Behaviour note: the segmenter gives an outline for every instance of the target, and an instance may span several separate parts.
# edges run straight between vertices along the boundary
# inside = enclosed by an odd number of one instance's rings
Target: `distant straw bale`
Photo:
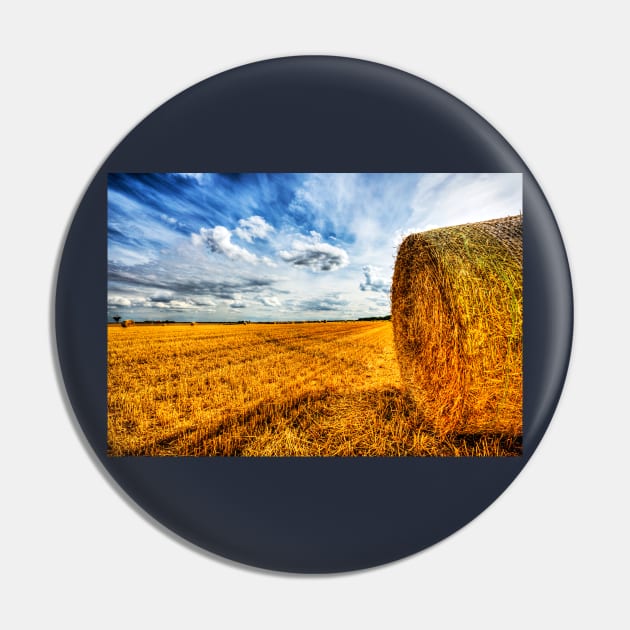
[[[502,434],[516,437],[522,435],[522,215],[495,220],[433,230],[408,236],[400,246],[396,261],[391,292],[393,325],[396,351],[402,380],[429,422],[440,435],[456,432],[466,434]]]
[[[121,322],[121,326],[124,328],[130,327],[134,325],[135,324],[134,320],[130,319],[126,319]]]

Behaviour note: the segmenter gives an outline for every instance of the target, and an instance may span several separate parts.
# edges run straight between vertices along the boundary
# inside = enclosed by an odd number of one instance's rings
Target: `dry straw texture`
[[[489,435],[518,438],[522,433],[522,215],[501,219],[433,230],[408,236],[400,246],[396,261],[392,287],[392,318],[396,350],[403,383],[422,410],[426,420],[438,434]]]
[[[126,330],[114,325],[108,326],[108,453],[112,456],[461,456],[512,456],[521,454],[518,441],[508,436],[487,435],[477,436],[452,434],[441,438],[426,423],[411,397],[401,389],[391,321],[328,322],[235,325],[225,324],[199,324],[138,325]]]

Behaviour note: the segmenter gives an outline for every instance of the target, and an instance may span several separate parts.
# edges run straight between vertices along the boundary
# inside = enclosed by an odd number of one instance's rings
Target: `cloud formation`
[[[206,244],[212,252],[222,254],[232,260],[239,260],[244,262],[253,263],[257,262],[258,257],[244,248],[239,246],[232,242],[231,237],[231,232],[223,226],[220,225],[213,228],[201,228],[199,232],[192,234],[192,243],[196,245]]]
[[[199,184],[203,183],[204,178],[204,174],[202,173],[178,173],[181,177],[190,179],[195,181]]]
[[[344,311],[349,304],[349,300],[344,298],[338,294],[334,294],[330,295],[327,295],[316,298],[303,299],[293,304],[293,307],[300,311],[314,312],[337,311]]]
[[[175,319],[203,321],[274,320],[299,320],[324,316],[343,319],[372,315],[386,315],[390,312],[389,291],[397,247],[404,235],[433,228],[517,214],[522,208],[522,174],[506,173],[256,173],[225,174],[209,173],[114,173],[108,175],[107,203],[108,219],[108,314],[138,319],[153,319],[162,311]]]
[[[251,243],[255,239],[266,239],[274,229],[270,224],[265,221],[263,217],[256,215],[253,216],[246,219],[239,220],[238,227],[235,228],[234,233],[240,239]]]
[[[369,291],[389,293],[391,285],[391,281],[379,275],[377,269],[371,265],[367,265],[361,268],[364,276],[364,280],[360,285],[360,291]]]
[[[331,271],[347,266],[349,262],[348,254],[342,248],[323,242],[319,233],[315,231],[311,231],[309,236],[305,236],[301,235],[294,239],[289,250],[283,250],[279,252],[279,256],[285,261],[297,267],[307,268],[314,272]]]
[[[181,296],[179,297],[172,297],[168,295],[136,296],[132,298],[114,294],[108,295],[108,307],[114,310],[122,308],[139,308],[152,310],[167,311],[173,310],[179,312],[191,310],[213,311],[216,304],[213,300],[205,298],[197,298]]]
[[[128,293],[132,292],[138,297],[134,300],[144,303],[148,298],[156,294],[174,296],[186,296],[203,305],[205,299],[211,302],[218,300],[232,300],[243,294],[257,294],[263,290],[268,290],[274,283],[272,278],[261,276],[246,276],[235,274],[225,278],[223,273],[217,278],[211,274],[211,269],[205,270],[194,268],[190,270],[174,267],[170,269],[156,263],[126,266],[110,262],[108,278],[110,300],[129,300]]]
[[[269,307],[278,308],[282,306],[282,302],[278,297],[274,296],[261,296],[259,299],[262,304]]]

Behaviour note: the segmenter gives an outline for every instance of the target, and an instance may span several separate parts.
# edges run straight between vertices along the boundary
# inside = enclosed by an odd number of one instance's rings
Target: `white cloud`
[[[156,308],[167,310],[183,310],[196,309],[197,305],[186,300],[171,300],[162,302],[160,301],[151,304]]]
[[[419,176],[410,204],[411,214],[392,234],[391,242],[397,248],[408,234],[424,232],[439,228],[487,220],[516,214],[522,210],[522,199],[521,174],[503,173],[490,174],[482,173],[427,173]]]
[[[286,305],[289,312],[305,312],[344,311],[352,310],[352,306],[350,300],[345,298],[342,294],[338,293],[315,295],[305,298],[296,299],[294,298],[287,300]]]
[[[109,314],[154,319],[162,308],[170,319],[179,308],[184,318],[202,319],[197,313],[209,312],[208,319],[222,320],[275,318],[277,312],[292,318],[319,317],[317,311],[332,310],[344,317],[389,312],[389,287],[398,245],[406,234],[517,213],[523,207],[521,174],[452,174],[420,173],[380,174],[342,173],[275,175],[224,180],[219,174],[170,174],[163,189],[149,182],[158,201],[148,204],[142,195],[113,187],[108,191],[109,225]],[[203,304],[201,295],[217,301]]]
[[[439,196],[439,191],[453,174],[447,173],[426,173],[421,176],[416,187],[413,203],[415,207],[434,203]]]
[[[166,310],[183,311],[188,310],[197,311],[202,310],[207,311],[211,311],[215,310],[216,303],[210,299],[197,297],[182,297],[175,299],[170,298],[167,296],[153,296],[142,303],[143,307],[161,310]]]
[[[188,179],[190,179],[195,180],[200,185],[203,181],[204,177],[204,173],[179,173],[179,175]]]
[[[255,238],[260,239],[266,239],[270,233],[275,229],[260,216],[255,215],[248,218],[239,220],[238,225],[234,230],[234,234],[241,239],[251,243]]]
[[[273,296],[263,296],[260,298],[260,302],[266,306],[273,307],[277,308],[282,306],[282,302],[277,297]]]
[[[446,227],[431,223],[427,223],[414,227],[408,227],[404,229],[396,229],[392,237],[392,242],[395,247],[398,248],[404,239],[411,234],[424,232],[436,229],[440,227]],[[459,223],[456,220],[454,223],[455,224]]]
[[[347,252],[342,248],[323,242],[319,233],[315,231],[311,231],[309,236],[300,235],[292,241],[291,250],[283,250],[279,252],[280,257],[285,261],[297,267],[304,267],[316,272],[323,271],[332,271],[346,266],[349,262],[349,258]]]
[[[232,260],[240,260],[245,262],[254,263],[258,261],[258,257],[246,249],[235,244],[231,240],[231,232],[223,226],[217,226],[213,228],[201,228],[198,234],[192,234],[192,241],[194,245],[199,245],[203,244],[207,245],[212,252],[221,254]]]
[[[389,293],[391,284],[390,279],[382,277],[379,273],[378,269],[370,265],[366,265],[362,269],[364,276],[364,280],[360,285],[360,291],[368,291]]]
[[[109,309],[124,308],[150,307],[153,305],[154,299],[139,295],[128,296],[112,294],[108,296],[107,304]],[[171,298],[163,298],[168,300]]]
[[[194,304],[200,307],[212,307],[216,306],[216,302],[209,298],[195,296],[194,298],[189,298]]]
[[[131,307],[132,303],[130,299],[122,296],[114,295],[109,295],[107,300],[108,306],[115,307]]]
[[[431,173],[423,175],[419,178],[411,205],[413,212],[410,223],[417,232],[443,227],[480,221],[518,214],[522,209],[522,173],[459,173],[451,174]]]
[[[197,296],[191,297],[185,296],[173,297],[172,292],[164,292],[146,296],[133,296],[129,297],[118,295],[112,295],[108,296],[108,306],[110,309],[123,308],[137,308],[163,310],[173,310],[177,311],[190,310],[203,310],[210,311],[215,310],[216,302],[209,298]]]
[[[428,231],[436,229],[437,229],[440,227],[436,224],[430,223],[426,223],[422,228],[421,227],[419,231]]]

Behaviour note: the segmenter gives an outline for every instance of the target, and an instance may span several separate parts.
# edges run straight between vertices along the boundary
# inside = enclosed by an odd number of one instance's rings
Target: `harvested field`
[[[392,288],[392,316],[398,360],[404,385],[424,415],[425,421],[438,435],[501,435],[508,439],[520,439],[522,432],[522,215],[501,219],[434,230],[408,236],[401,245],[397,257]]]
[[[108,452],[110,456],[404,456],[496,456],[520,454],[520,437],[498,432],[439,434],[415,401],[402,387],[390,321],[368,322],[287,323],[238,325],[208,324],[112,326],[108,327]]]

